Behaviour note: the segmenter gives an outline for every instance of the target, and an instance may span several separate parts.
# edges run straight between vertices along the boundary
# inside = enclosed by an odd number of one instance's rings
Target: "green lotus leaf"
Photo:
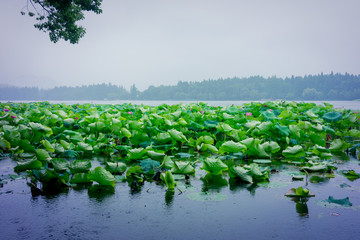
[[[145,159],[140,161],[140,165],[144,173],[147,173],[154,174],[154,170],[155,170],[160,167],[160,163],[157,161],[155,161],[151,159]]]
[[[64,123],[69,124],[67,125],[71,125],[75,123],[75,120],[72,118],[66,118],[65,120],[64,118]]]
[[[130,131],[126,128],[121,128],[121,132],[124,136],[128,138],[132,137],[132,135]]]
[[[144,180],[142,176],[143,171],[141,167],[139,166],[131,166],[126,172],[126,180],[129,182],[143,182]]]
[[[290,146],[286,148],[286,149],[282,151],[282,154],[287,158],[300,158],[305,156],[305,152],[303,148],[299,145],[294,145],[296,146],[290,147]]]
[[[17,172],[21,172],[26,170],[39,169],[42,167],[42,162],[38,160],[33,159],[28,161],[22,162],[18,162],[17,166],[14,167],[14,171]]]
[[[205,122],[204,120],[204,125],[209,128],[216,128],[218,124],[218,121],[206,120]]]
[[[162,163],[161,163],[160,167],[162,168],[169,169],[173,168],[174,164],[174,162],[171,158],[170,156],[165,156]]]
[[[170,171],[167,171],[165,174],[165,182],[167,187],[169,191],[174,191],[175,185],[175,181],[173,175]]]
[[[346,150],[348,148],[348,144],[342,140],[340,139],[336,139],[332,142],[331,143],[329,149],[333,152],[340,152]]]
[[[217,153],[219,150],[214,146],[210,144],[203,144],[206,149],[207,150],[208,150],[213,153]]]
[[[262,123],[259,121],[250,121],[244,124],[245,129],[246,128],[249,128],[250,129],[254,128],[258,125]]]
[[[267,141],[269,142],[264,142],[262,145],[263,149],[268,153],[275,153],[279,151],[281,149],[278,143],[273,141]]]
[[[78,173],[81,172],[88,172],[91,167],[91,162],[88,160],[75,160],[75,161],[71,163],[69,167],[70,169],[72,174]]]
[[[270,130],[272,128],[273,124],[272,122],[262,122],[262,123],[256,126],[256,130],[257,129],[259,130],[261,134],[263,134]]]
[[[93,170],[91,170],[88,174],[88,179],[92,181],[98,182],[100,185],[109,186],[115,187],[115,179],[113,175],[108,171],[102,167],[100,165]]]
[[[314,197],[315,195],[308,190],[310,189],[305,189],[301,186],[297,188],[293,188],[286,193],[285,196],[290,197],[306,197],[304,198],[310,197]]]
[[[238,166],[232,166],[229,170],[229,174],[230,178],[236,178],[241,180],[242,181],[250,183],[253,183],[253,179],[250,173],[250,171],[245,169],[245,168]]]
[[[222,132],[229,132],[233,130],[233,128],[228,124],[223,122],[219,122],[217,126],[217,129]]]
[[[147,155],[151,158],[156,160],[163,159],[165,155],[166,154],[162,152],[158,152],[149,150],[147,151]]]
[[[147,149],[141,148],[133,148],[135,149],[130,149],[128,153],[128,156],[130,160],[134,160],[141,159],[146,155],[147,151]]]
[[[172,139],[169,133],[165,132],[166,133],[159,133],[155,136],[152,138],[154,139],[158,142],[162,144],[166,143],[171,142]]]
[[[222,173],[222,171],[224,171],[228,170],[228,166],[221,161],[220,159],[216,158],[207,158],[203,161],[203,165],[201,169],[202,169],[214,175],[218,175]]]
[[[71,144],[63,140],[60,140],[60,144],[65,148],[63,149],[69,150],[71,146]]]
[[[90,144],[82,142],[79,142],[78,145],[79,149],[76,150],[78,150],[86,152],[90,152],[93,151],[93,148]]]
[[[255,144],[255,138],[249,138],[245,139],[239,142],[243,144],[249,149]]]
[[[264,145],[259,144],[260,141],[256,141],[256,143],[249,149],[248,150],[246,153],[252,156],[255,156],[263,158],[269,157],[268,153],[265,150],[263,146]]]
[[[39,123],[30,122],[29,125],[33,130],[46,133],[48,135],[52,135],[53,133],[52,129]]]
[[[41,161],[47,161],[51,160],[51,157],[48,152],[44,149],[36,149],[35,151],[37,159]]]
[[[174,161],[174,164],[171,170],[172,173],[177,174],[193,174],[195,173],[195,169],[194,168],[191,164],[191,162],[183,161]]]
[[[254,159],[253,162],[259,164],[268,164],[272,162],[271,160],[267,159]]]
[[[121,174],[126,171],[127,166],[126,165],[125,163],[121,162],[108,162],[107,160],[106,164],[105,169],[113,174]]]
[[[339,171],[339,172],[351,181],[353,181],[359,178],[360,178],[360,174],[355,172],[354,170],[341,170],[343,171]]]
[[[194,193],[190,193],[186,196],[191,200],[204,202],[211,201],[222,201],[227,199],[227,195],[221,194],[223,193],[217,193],[199,192],[192,192]]]
[[[352,129],[348,131],[349,136],[354,137],[360,138],[360,131],[356,129]]]
[[[276,115],[271,111],[262,111],[261,114],[264,118],[266,121],[270,121],[274,119],[276,119]]]
[[[44,139],[44,140],[41,141],[42,145],[44,146],[47,151],[54,153],[55,151],[55,149],[52,144],[48,141]]]
[[[332,196],[329,196],[328,199],[324,200],[317,201],[317,204],[320,206],[330,208],[350,208],[354,205],[350,202],[349,197],[348,197],[341,199],[337,199]]]
[[[170,133],[171,138],[175,140],[175,141],[186,142],[188,141],[186,137],[183,133],[178,131],[174,129],[169,129],[171,130],[168,130],[169,135]]]
[[[88,177],[88,173],[75,173],[72,177],[70,181],[70,183],[77,184],[82,184],[91,182]]]
[[[275,127],[276,131],[282,136],[289,136],[290,134],[290,130],[288,126],[282,126],[278,124],[276,124]]]
[[[329,113],[325,113],[322,117],[325,121],[330,122],[336,122],[341,120],[343,116],[342,113],[338,112],[327,112]]]
[[[10,149],[11,148],[11,144],[5,139],[2,139],[1,137],[0,142],[0,148],[6,149]]]
[[[244,150],[246,150],[246,146],[238,142],[228,141],[222,144],[219,150],[220,153],[235,153],[240,152]]]
[[[260,170],[259,165],[255,163],[251,163],[253,164],[250,164],[250,168],[249,168],[251,176],[253,177],[253,180],[257,182],[262,181],[267,181],[269,178],[269,171],[266,167],[264,170]]]
[[[299,126],[297,125],[289,125],[289,127],[291,134],[297,137],[298,138],[300,138],[301,134],[301,130]]]
[[[63,159],[59,158],[52,158],[50,162],[52,163],[53,167],[56,172],[60,172],[69,170],[69,165],[67,161]]]

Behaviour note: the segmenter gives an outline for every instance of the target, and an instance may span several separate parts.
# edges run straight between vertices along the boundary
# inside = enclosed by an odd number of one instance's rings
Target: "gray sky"
[[[355,0],[180,0],[104,0],[102,6],[103,12],[100,16],[93,13],[86,14],[86,19],[81,23],[87,30],[85,37],[81,39],[79,44],[73,45],[62,40],[55,44],[51,42],[47,34],[33,28],[34,20],[26,16],[21,16],[20,12],[26,4],[26,0],[0,0],[0,84],[8,84],[20,86],[38,86],[44,88],[63,85],[77,86],[79,85],[109,82],[129,88],[134,83],[141,91],[152,85],[173,85],[180,81],[200,81],[207,79],[261,75],[266,77],[275,75],[281,77],[334,72],[360,74],[360,0]]]

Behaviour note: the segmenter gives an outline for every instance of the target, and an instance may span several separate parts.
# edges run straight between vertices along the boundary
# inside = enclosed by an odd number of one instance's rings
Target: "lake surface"
[[[86,189],[68,189],[62,192],[44,196],[33,194],[25,179],[11,180],[9,174],[14,174],[13,167],[17,164],[9,158],[0,159],[0,174],[2,179],[8,181],[0,190],[0,214],[1,220],[0,229],[1,239],[199,239],[358,239],[360,232],[359,224],[360,218],[360,180],[351,181],[339,174],[339,170],[353,169],[360,172],[358,159],[341,156],[337,161],[338,171],[335,171],[335,178],[326,178],[322,183],[314,183],[303,181],[292,181],[291,174],[299,171],[291,164],[274,164],[270,167],[279,171],[272,174],[269,183],[254,185],[229,182],[226,174],[217,180],[205,179],[206,172],[196,168],[196,175],[191,177],[189,181],[179,180],[174,196],[167,193],[166,187],[147,182],[139,192],[132,192],[126,183],[117,183],[114,193],[100,193]],[[316,195],[305,203],[297,203],[284,196],[288,190],[300,186],[307,187]],[[348,197],[352,205],[344,207],[336,204],[325,206],[324,202],[330,195],[339,200]],[[221,199],[209,199],[205,201],[192,200],[191,196],[204,191],[211,197],[220,194]]]
[[[360,178],[352,182],[340,174],[340,170],[355,170],[358,174],[360,170],[358,157],[352,157],[344,155],[335,157],[337,169],[334,178],[327,178],[325,174],[319,175],[323,181],[318,183],[306,181],[292,181],[291,174],[298,174],[299,170],[294,165],[273,163],[270,167],[277,171],[270,175],[270,183],[254,185],[230,182],[227,174],[215,179],[206,177],[206,173],[197,166],[196,174],[188,180],[179,180],[174,195],[168,193],[165,186],[146,182],[140,191],[134,193],[125,182],[116,183],[115,191],[99,193],[96,189],[80,188],[70,188],[58,193],[39,195],[27,185],[28,179],[14,177],[13,168],[17,163],[8,157],[3,157],[0,161],[0,179],[7,182],[0,187],[0,233],[1,239],[158,239],[299,239],[359,239],[360,231]],[[295,202],[283,195],[289,190],[301,186],[308,188],[316,195],[305,202]],[[343,107],[351,109],[360,109],[360,102],[329,102],[336,107]],[[351,206],[325,203],[329,196],[338,199],[350,198]],[[209,102],[209,104],[222,106],[232,104],[240,105],[246,102]],[[163,102],[154,101],[148,102],[133,101],[134,104],[158,105]],[[126,101],[95,101],[96,104],[120,104]],[[201,200],[207,201],[194,200],[193,196],[203,192],[209,195]],[[103,164],[94,159],[93,167]],[[180,103],[167,101],[167,105]],[[64,102],[70,104],[76,102]]]

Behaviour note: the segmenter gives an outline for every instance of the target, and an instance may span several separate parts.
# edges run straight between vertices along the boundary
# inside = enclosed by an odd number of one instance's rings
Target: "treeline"
[[[130,94],[124,87],[115,85],[108,83],[109,84],[102,83],[104,84],[97,84],[85,86],[69,87],[66,86],[56,87],[49,89],[40,89],[36,87],[25,87],[3,86],[0,87],[0,99],[3,100],[126,100],[130,99]]]
[[[360,75],[344,74],[332,74],[309,75],[302,77],[293,77],[284,78],[272,77],[266,78],[259,76],[255,76],[247,78],[231,78],[212,80],[206,80],[199,82],[187,82],[179,81],[177,85],[171,86],[151,86],[142,92],[138,91],[135,85],[131,85],[130,92],[123,87],[105,83],[94,85],[75,87],[56,87],[52,89],[45,90],[34,87],[0,87],[0,99],[5,100],[250,100],[273,99],[300,100],[354,100],[360,98]]]

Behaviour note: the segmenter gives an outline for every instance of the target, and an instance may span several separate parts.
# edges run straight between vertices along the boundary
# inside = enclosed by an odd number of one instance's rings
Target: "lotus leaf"
[[[36,149],[35,151],[37,159],[41,161],[47,161],[51,160],[51,157],[48,152],[44,149]]]
[[[186,142],[188,141],[184,134],[183,133],[178,131],[174,129],[169,129],[171,130],[168,130],[169,135],[170,133],[171,138],[175,140],[175,141]]]
[[[60,172],[69,170],[69,165],[67,161],[63,159],[59,158],[52,158],[50,162],[52,163],[53,167],[56,172]]]
[[[343,116],[340,112],[328,112],[326,113],[321,117],[326,121],[329,122],[337,122],[341,120]]]
[[[17,166],[14,167],[14,171],[17,172],[21,172],[26,170],[39,169],[42,167],[42,162],[38,160],[33,160],[35,159],[23,162],[18,162]]]
[[[126,165],[125,163],[121,162],[108,162],[110,161],[106,162],[106,164],[105,169],[113,174],[121,174],[126,171],[127,166]]]
[[[81,172],[88,172],[91,167],[91,162],[88,160],[75,160],[75,161],[71,163],[69,167],[70,169],[72,174],[78,173]]]
[[[203,165],[201,169],[203,169],[209,173],[213,174],[214,175],[218,175],[222,173],[222,171],[224,171],[228,170],[228,166],[221,161],[220,159],[216,158],[207,158],[203,161]]]
[[[253,183],[253,179],[251,175],[250,176],[250,171],[242,167],[238,166],[232,166],[229,170],[229,174],[230,178],[237,178],[244,182]]]
[[[236,153],[241,151],[246,150],[246,146],[238,142],[228,141],[222,144],[219,150],[220,153]]]
[[[76,184],[80,184],[87,183],[91,182],[88,177],[88,173],[75,173],[72,177],[70,181],[70,183]]]
[[[290,197],[306,197],[304,198],[310,197],[314,197],[315,195],[308,190],[310,189],[305,189],[301,186],[297,188],[293,188],[286,193],[285,196]]]
[[[191,164],[191,162],[184,161],[174,161],[174,165],[172,167],[171,172],[177,174],[193,174],[195,173],[195,169],[194,168]]]
[[[288,147],[281,153],[287,158],[300,158],[305,156],[305,152],[303,148],[299,145],[296,145],[292,147]]]
[[[173,175],[170,171],[167,171],[165,174],[165,182],[167,187],[169,191],[174,191],[175,185],[175,181]]]
[[[115,187],[115,179],[113,175],[108,171],[102,167],[100,165],[93,170],[91,170],[88,174],[88,179],[92,181],[98,182],[100,185],[109,186]]]

